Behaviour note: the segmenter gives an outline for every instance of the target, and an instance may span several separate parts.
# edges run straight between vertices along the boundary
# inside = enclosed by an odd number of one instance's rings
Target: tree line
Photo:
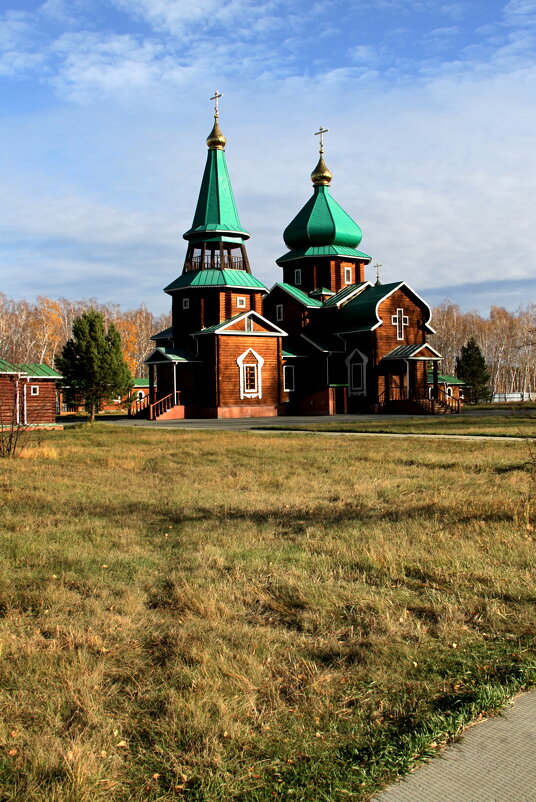
[[[171,325],[171,314],[156,316],[150,312],[144,304],[135,309],[124,311],[117,304],[101,303],[94,299],[74,301],[63,298],[55,300],[40,295],[34,304],[24,300],[16,302],[0,292],[0,357],[11,363],[45,363],[54,367],[56,357],[60,356],[66,342],[72,337],[74,321],[87,311],[93,310],[101,314],[107,329],[112,322],[120,335],[123,356],[133,377],[147,377],[147,371],[144,360],[155,346],[150,339],[152,335]]]
[[[532,303],[512,313],[500,306],[492,306],[488,317],[483,317],[476,312],[462,312],[459,306],[448,301],[433,309],[431,324],[437,333],[431,338],[431,343],[443,357],[440,367],[441,372],[456,376],[456,361],[463,347],[473,337],[483,354],[490,375],[488,386],[491,393],[536,393],[536,304]]]
[[[72,338],[72,327],[75,319],[91,309],[101,313],[107,328],[112,322],[120,334],[123,355],[133,377],[147,377],[147,372],[144,360],[154,346],[150,340],[151,335],[171,325],[171,314],[155,316],[143,304],[135,309],[124,311],[117,304],[101,303],[94,299],[74,301],[63,298],[55,300],[40,295],[34,303],[12,300],[0,292],[0,357],[10,362],[43,362],[53,366],[68,339]],[[441,372],[456,375],[456,360],[463,346],[473,337],[478,343],[490,373],[489,388],[492,393],[536,392],[536,304],[532,303],[513,312],[493,305],[487,318],[476,312],[463,313],[457,305],[446,302],[433,309],[432,324],[437,333],[431,338],[431,343],[442,355]]]

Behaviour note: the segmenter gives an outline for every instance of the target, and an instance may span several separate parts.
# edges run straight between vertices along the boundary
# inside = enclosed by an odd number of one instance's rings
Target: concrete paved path
[[[486,719],[467,730],[460,742],[449,746],[437,757],[373,798],[375,802],[536,802],[536,689],[518,697],[502,716]]]

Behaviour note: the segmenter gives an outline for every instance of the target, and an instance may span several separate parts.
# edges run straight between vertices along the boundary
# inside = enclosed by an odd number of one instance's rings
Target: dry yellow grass
[[[0,634],[3,652],[0,783],[5,800],[219,800],[365,798],[377,785],[453,732],[484,707],[495,707],[510,692],[533,680],[534,531],[529,507],[531,480],[522,443],[419,443],[302,436],[115,430],[97,427],[43,435],[42,448],[55,450],[59,459],[10,460],[1,465]]]

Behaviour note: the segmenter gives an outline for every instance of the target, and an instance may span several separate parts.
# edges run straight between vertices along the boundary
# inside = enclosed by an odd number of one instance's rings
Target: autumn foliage
[[[111,322],[121,335],[123,356],[134,377],[145,377],[147,373],[144,361],[154,345],[150,340],[150,336],[170,325],[170,315],[155,316],[142,304],[136,309],[124,311],[116,304],[103,304],[94,299],[72,301],[64,298],[53,300],[40,295],[35,303],[11,300],[0,292],[0,356],[10,362],[46,363],[52,366],[67,341],[72,335],[72,326],[75,319],[91,309],[101,313],[107,328]]]

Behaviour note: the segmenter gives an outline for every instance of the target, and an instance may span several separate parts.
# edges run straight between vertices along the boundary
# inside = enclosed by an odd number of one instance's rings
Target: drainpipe
[[[406,360],[406,400],[410,400],[410,364],[409,360]]]

